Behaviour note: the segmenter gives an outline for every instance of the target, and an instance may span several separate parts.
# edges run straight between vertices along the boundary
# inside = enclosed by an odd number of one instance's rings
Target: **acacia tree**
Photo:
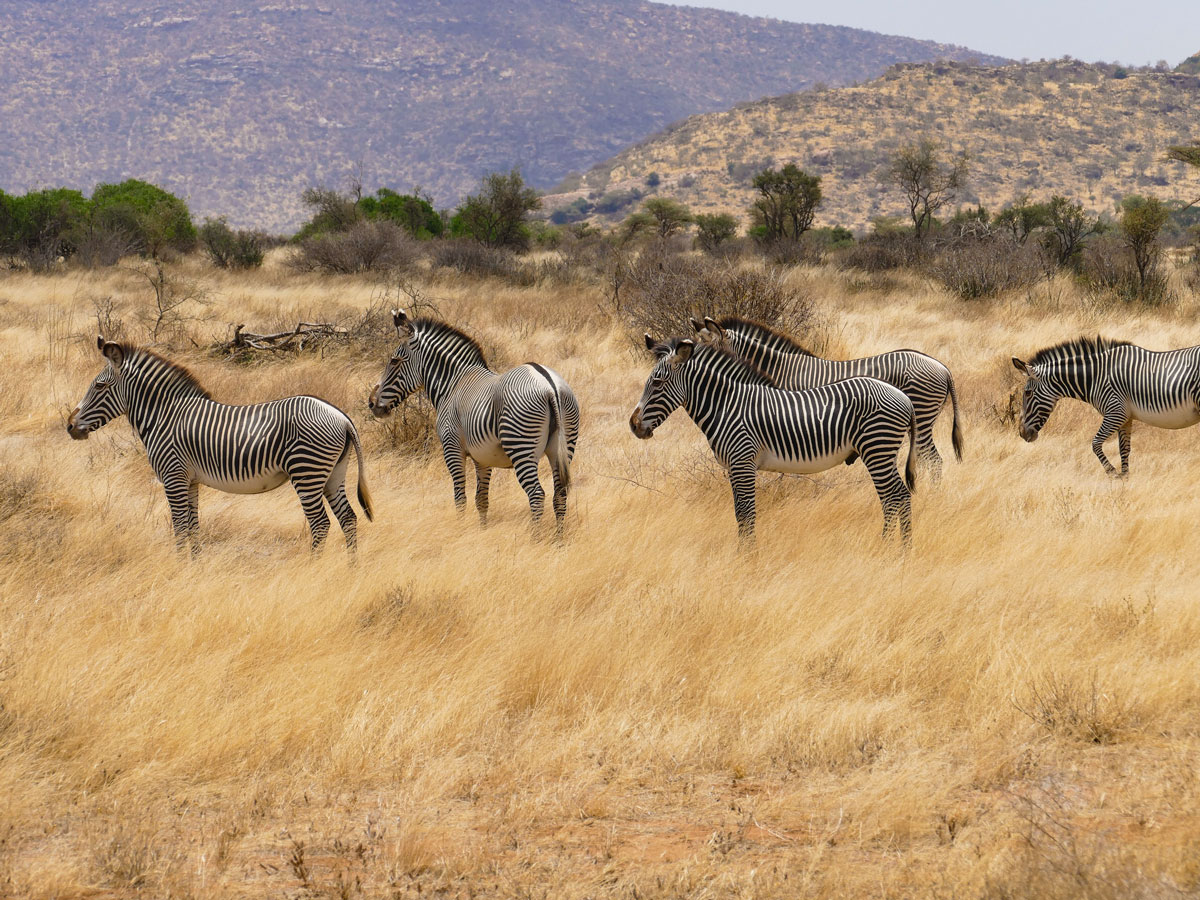
[[[994,226],[1007,230],[1016,244],[1023,246],[1030,235],[1038,229],[1050,224],[1049,212],[1046,203],[1031,203],[1027,195],[1022,195],[1010,205],[1001,210],[993,220]]]
[[[751,209],[751,215],[763,238],[768,241],[787,239],[797,240],[812,227],[816,210],[822,202],[820,176],[809,175],[791,162],[779,169],[767,168],[753,177],[752,184],[759,194]]]
[[[1159,235],[1169,216],[1168,208],[1158,198],[1126,197],[1122,204],[1120,227],[1123,241],[1132,254],[1139,278],[1139,292],[1145,293],[1147,277],[1157,264],[1161,253]]]
[[[930,138],[922,138],[917,142],[901,148],[886,170],[889,181],[903,192],[908,204],[915,234],[918,240],[923,240],[933,224],[937,211],[956,200],[967,179],[969,158],[965,151],[950,160],[944,160],[938,144]]]
[[[1200,169],[1200,140],[1190,145],[1175,145],[1169,146],[1166,156],[1167,160],[1182,162]],[[1200,197],[1183,207],[1185,210],[1200,202]]]
[[[644,209],[652,218],[659,237],[664,239],[680,231],[693,221],[693,216],[686,206],[666,197],[654,197],[645,201],[643,205]]]
[[[469,236],[488,246],[522,248],[528,245],[529,237],[526,221],[528,213],[540,208],[543,203],[535,190],[526,186],[518,169],[514,169],[509,173],[491,173],[484,177],[479,193],[467,197],[451,221],[452,233],[459,236]]]
[[[1103,223],[1097,218],[1088,216],[1080,202],[1073,202],[1061,195],[1054,195],[1046,208],[1049,229],[1046,235],[1045,246],[1054,253],[1056,262],[1060,266],[1067,266],[1075,262],[1086,238],[1103,230]]]

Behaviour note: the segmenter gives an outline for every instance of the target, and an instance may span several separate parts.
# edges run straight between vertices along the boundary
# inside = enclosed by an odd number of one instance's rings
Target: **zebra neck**
[[[481,377],[489,377],[495,374],[487,367],[474,363],[454,365],[452,361],[438,360],[427,366],[425,382],[426,393],[435,409],[463,383]]]
[[[710,429],[714,426],[720,414],[736,400],[736,395],[745,383],[718,376],[713,378],[712,373],[692,372],[684,382],[687,392],[682,404],[689,416],[707,437],[711,439]]]
[[[799,352],[794,348],[751,338],[741,341],[735,339],[734,346],[739,355],[756,366],[764,372],[771,374],[807,368],[817,358],[809,354]]]
[[[199,402],[214,402],[206,399],[203,393],[193,386],[182,382],[162,384],[151,383],[144,384],[139,380],[128,385],[127,413],[131,424],[137,433],[144,441],[176,416],[181,403],[191,400]]]
[[[1081,357],[1073,359],[1065,360],[1055,367],[1050,375],[1061,396],[1090,402],[1094,388],[1100,380],[1104,361],[1101,357]]]

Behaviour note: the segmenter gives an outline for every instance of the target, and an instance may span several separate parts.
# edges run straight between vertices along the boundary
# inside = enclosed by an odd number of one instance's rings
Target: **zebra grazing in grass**
[[[97,346],[107,362],[67,421],[70,437],[80,440],[124,413],[145,445],[152,468],[165,489],[178,545],[191,539],[193,552],[198,524],[198,488],[201,483],[226,492],[248,494],[270,491],[291,479],[309,524],[314,550],[325,540],[330,526],[323,502],[327,500],[340,524],[350,552],[356,548],[356,516],[344,492],[349,449],[354,449],[358,465],[358,500],[369,520],[374,512],[366,480],[363,453],[355,426],[342,410],[313,396],[295,396],[259,404],[238,406],[216,403],[190,372],[148,349],[97,338]]]
[[[538,363],[526,363],[501,374],[491,371],[477,342],[449,324],[426,318],[410,319],[402,309],[391,311],[400,342],[370,396],[369,405],[375,416],[383,417],[412,393],[423,387],[436,411],[436,428],[453,482],[455,503],[460,512],[466,507],[465,460],[469,455],[476,469],[476,505],[482,525],[486,525],[492,468],[512,468],[527,495],[535,524],[542,517],[545,494],[538,477],[538,465],[543,454],[550,459],[553,482],[553,505],[559,534],[563,529],[571,465],[578,437],[579,407],[571,389],[560,375]]]
[[[884,381],[902,390],[910,399],[916,412],[918,457],[929,465],[935,479],[941,475],[942,459],[933,441],[934,423],[949,397],[953,413],[952,442],[956,457],[961,461],[963,443],[954,381],[948,368],[936,359],[915,350],[896,350],[870,357],[848,360],[830,360],[817,357],[789,337],[761,323],[734,316],[689,320],[702,339],[723,343],[771,377],[781,389],[798,390],[816,387],[854,376],[866,376]]]
[[[915,487],[916,423],[913,404],[900,389],[874,378],[855,377],[803,391],[787,391],[776,388],[771,378],[724,346],[673,338],[660,343],[647,334],[644,340],[657,359],[629,425],[637,438],[646,439],[680,405],[706,436],[719,462],[729,471],[740,537],[752,538],[755,520],[755,477],[758,470],[813,474],[860,456],[872,477],[883,508],[885,537],[898,516],[902,538],[907,544],[911,533],[911,493]],[[904,480],[897,470],[897,455],[907,432],[911,441]]]
[[[1127,476],[1133,420],[1163,428],[1180,429],[1200,422],[1200,346],[1161,352],[1147,350],[1127,342],[1098,337],[1094,339],[1083,337],[1039,350],[1028,363],[1014,357],[1011,363],[1027,378],[1022,397],[1019,431],[1026,442],[1035,441],[1060,398],[1071,398],[1088,402],[1104,416],[1092,443],[1092,449],[1108,475]],[[1119,473],[1106,457],[1102,446],[1114,433],[1118,433],[1121,468]]]

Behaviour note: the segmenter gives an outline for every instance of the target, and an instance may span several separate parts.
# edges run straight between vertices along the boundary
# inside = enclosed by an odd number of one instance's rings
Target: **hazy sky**
[[[1165,59],[1173,66],[1200,50],[1200,0],[1067,0],[1017,0],[973,2],[961,0],[854,0],[840,3],[784,0],[660,0],[678,5],[714,7],[748,14],[804,22],[850,26],[885,33],[966,46],[979,51],[1016,59],[1056,58],[1067,55],[1083,60],[1145,65]]]

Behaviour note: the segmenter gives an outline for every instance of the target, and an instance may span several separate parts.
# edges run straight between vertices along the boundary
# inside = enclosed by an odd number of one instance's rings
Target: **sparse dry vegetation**
[[[294,272],[271,250],[261,270],[225,271],[191,257],[166,265],[165,277],[201,289],[207,301],[171,328],[174,351],[220,399],[243,403],[304,391],[346,408],[361,428],[378,521],[362,524],[357,566],[335,546],[312,558],[290,488],[251,498],[202,491],[200,557],[173,553],[165,500],[127,423],[118,421],[79,444],[66,438],[63,419],[98,369],[95,326],[149,341],[156,312],[147,277],[127,268],[0,276],[0,598],[0,895],[43,897],[173,897],[1106,898],[1195,896],[1200,890],[1200,615],[1193,574],[1200,547],[1189,473],[1200,450],[1197,432],[1135,428],[1136,470],[1125,482],[1102,478],[1089,448],[1093,412],[1064,402],[1035,446],[1020,442],[1011,420],[1017,381],[1008,357],[1084,332],[1124,337],[1157,349],[1197,344],[1197,292],[1171,267],[1174,306],[1100,305],[1066,272],[969,304],[912,269],[767,268],[758,260],[729,267],[802,302],[826,354],[858,355],[911,345],[948,362],[957,378],[970,454],[914,497],[915,542],[907,555],[879,540],[870,482],[860,466],[808,478],[760,477],[759,545],[739,553],[727,485],[694,426],[678,413],[648,443],[633,440],[626,421],[650,367],[592,268],[551,280],[482,277],[425,261],[396,281]],[[494,477],[491,527],[457,516],[426,419],[372,421],[364,403],[389,348],[385,305],[427,304],[477,337],[496,366],[543,360],[571,381],[585,414],[564,544],[530,539],[524,497],[510,472]],[[258,335],[291,329],[299,322],[332,323],[354,335],[277,353],[216,353],[235,323]],[[511,266],[565,265],[541,253]]]

